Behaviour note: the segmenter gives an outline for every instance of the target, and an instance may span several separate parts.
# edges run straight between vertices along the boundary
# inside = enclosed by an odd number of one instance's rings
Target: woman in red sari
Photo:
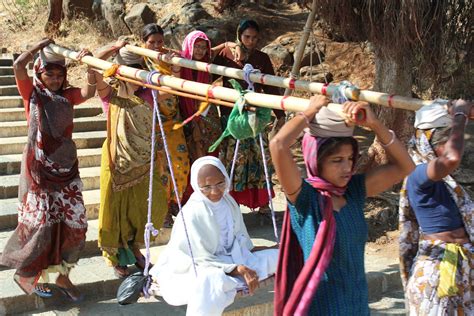
[[[44,298],[53,296],[48,283],[48,273],[60,273],[55,282],[57,286],[70,299],[74,301],[82,300],[82,296],[69,278],[69,272],[78,260],[85,243],[87,227],[87,220],[82,194],[82,182],[79,176],[77,150],[72,138],[74,107],[95,95],[95,78],[90,68],[87,73],[87,85],[81,89],[68,86],[66,78],[67,71],[64,58],[55,54],[47,47],[53,41],[46,39],[36,44],[33,48],[20,55],[14,64],[15,77],[19,91],[23,99],[28,125],[28,138],[23,154],[19,192],[19,203],[18,225],[3,251],[0,264],[17,269],[14,276],[15,281],[27,295],[34,293]],[[26,66],[38,51],[41,56],[35,61],[33,79],[28,76]],[[84,50],[79,53],[78,59],[89,53]],[[41,277],[44,283],[39,283]]]

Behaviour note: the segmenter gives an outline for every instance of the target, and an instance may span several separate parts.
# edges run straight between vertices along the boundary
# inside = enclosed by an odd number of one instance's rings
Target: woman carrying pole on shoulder
[[[304,315],[369,315],[367,283],[364,268],[364,249],[368,231],[364,216],[364,206],[366,198],[377,195],[400,181],[413,170],[414,165],[402,143],[396,137],[393,131],[386,128],[376,117],[367,102],[345,102],[344,111],[349,118],[345,121],[337,114],[324,107],[330,102],[325,96],[315,96],[311,98],[309,107],[284,125],[270,143],[270,149],[277,175],[288,200],[288,211],[285,213],[275,287],[275,315],[293,315],[297,313]],[[352,137],[353,129],[345,123],[355,123],[352,117],[361,111],[365,111],[367,119],[357,124],[370,128],[384,147],[390,159],[389,163],[378,167],[365,174],[354,174],[355,166],[359,155],[357,141]],[[304,180],[291,152],[291,147],[297,138],[311,122],[311,134],[307,133],[303,139],[303,150],[308,178]]]
[[[266,189],[266,185],[263,161],[257,137],[256,139],[248,139],[240,142],[238,155],[232,182],[232,189],[230,193],[238,203],[246,206],[252,209],[256,209],[260,208],[259,212],[263,214],[268,213],[269,196]],[[273,67],[269,56],[256,48],[258,43],[260,29],[257,23],[252,20],[243,20],[239,25],[237,31],[237,43],[244,54],[243,59],[243,63],[236,58],[232,49],[228,46],[221,50],[214,60],[214,63],[223,66],[242,69],[245,64],[250,64],[256,69],[265,74],[274,75]],[[221,145],[221,150],[220,157],[226,167],[230,170],[233,160],[236,141],[231,138],[227,138]],[[255,91],[270,94],[278,95],[281,91],[277,87],[255,84]],[[267,133],[262,133],[263,139],[270,176],[273,170],[270,157],[268,150],[268,137]],[[230,109],[221,107],[221,119],[225,127],[230,113]],[[279,124],[284,123],[285,112],[281,110],[274,110],[273,112],[279,120]],[[232,88],[227,77],[224,77],[224,86]],[[238,81],[246,89],[248,84],[244,81]],[[274,195],[273,189],[271,189],[272,195]]]
[[[409,143],[409,153],[417,165],[414,172],[406,178],[400,195],[400,264],[403,282],[410,315],[474,315],[474,202],[467,192],[458,184],[451,174],[459,167],[464,151],[464,135],[473,103],[468,101],[457,100],[452,103],[448,113],[446,105],[438,102],[423,107],[416,113],[415,126],[415,134]]]
[[[179,100],[177,96],[170,95],[159,103],[161,115],[162,114],[165,132],[173,165],[173,170],[179,193],[181,199],[188,184],[188,176],[190,167],[189,154],[184,134],[182,129],[173,129],[174,124],[181,123],[182,117],[179,111]],[[164,53],[170,58],[177,53],[163,47],[164,43],[164,33],[162,29],[159,25],[152,23],[145,26],[142,31],[142,35],[143,47]],[[169,209],[165,222],[165,227],[171,227],[173,223],[172,215],[176,216],[178,212],[178,207],[170,174],[166,163],[163,165],[159,166],[163,175],[162,179],[167,189]],[[160,60],[152,59],[148,57],[144,57],[145,64],[149,71],[157,71],[164,75],[171,75],[176,77],[180,77],[181,67],[177,66],[173,66]],[[163,150],[159,154],[162,160],[166,162],[166,158]]]
[[[72,136],[73,128],[74,105],[82,103],[95,95],[96,83],[93,72],[89,69],[85,75],[87,83],[82,89],[69,86],[67,80],[67,70],[64,57],[56,54],[47,47],[53,40],[44,39],[19,56],[14,64],[15,77],[20,94],[23,99],[28,125],[28,136],[23,155],[19,188],[19,203],[18,226],[4,248],[0,263],[17,269],[14,275],[15,282],[28,294],[34,293],[43,298],[52,297],[52,291],[48,285],[49,273],[60,273],[55,282],[57,286],[70,300],[79,301],[84,297],[72,283],[69,277],[70,270],[76,265],[85,243],[87,227],[87,220],[82,193],[82,182],[79,175],[77,152]],[[35,60],[33,79],[28,76],[27,65],[38,51],[41,56]],[[87,50],[83,50],[78,54],[78,59],[90,54]]]
[[[144,269],[145,261],[139,249],[144,245],[144,231],[147,218],[149,187],[149,170],[151,163],[155,163],[153,179],[152,203],[152,220],[154,227],[161,228],[168,210],[167,203],[167,197],[168,183],[163,183],[161,167],[167,167],[166,156],[155,154],[156,160],[151,162],[151,141],[153,110],[153,98],[150,90],[137,85],[112,78],[105,81],[102,75],[97,72],[96,76],[98,93],[107,111],[107,137],[102,148],[101,173],[100,181],[101,193],[99,216],[99,245],[108,264],[113,265],[116,277],[123,278],[129,275],[128,265],[135,265],[140,269]],[[124,48],[125,42],[118,41],[117,45],[105,49],[98,53],[98,58],[106,59],[114,54],[117,63],[136,68],[141,68],[142,57],[129,52]],[[155,148],[156,153],[163,151],[161,143],[157,141]],[[159,93],[159,101],[166,100],[171,95]]]

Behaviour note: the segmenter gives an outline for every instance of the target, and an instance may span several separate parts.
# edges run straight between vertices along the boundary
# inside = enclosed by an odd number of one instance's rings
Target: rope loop
[[[253,73],[258,73],[261,71],[257,69],[254,69],[252,65],[250,64],[245,64],[242,70],[243,70],[244,74],[243,77],[244,80],[247,84],[248,85],[247,90],[254,92],[254,84],[250,79],[250,75]]]
[[[332,95],[332,102],[341,104],[349,100],[349,99],[346,94],[346,91],[348,88],[351,95],[351,99],[357,100],[360,92],[359,88],[354,85],[348,81],[347,82],[346,80],[339,83],[336,88]]]

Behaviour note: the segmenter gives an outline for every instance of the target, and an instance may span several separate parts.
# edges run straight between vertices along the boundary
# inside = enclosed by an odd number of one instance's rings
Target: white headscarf
[[[452,125],[452,119],[448,112],[447,105],[447,100],[437,99],[430,104],[422,107],[416,112],[415,122],[414,127],[417,129],[428,129],[446,127]]]
[[[213,216],[217,223],[220,229],[220,239],[217,253],[226,253],[230,246],[232,246],[234,231],[234,224],[232,214],[232,208],[233,206],[226,197],[229,197],[230,179],[224,166],[220,160],[212,156],[205,156],[196,160],[191,167],[191,185],[194,191],[191,200],[201,200],[212,212]],[[198,184],[198,176],[200,169],[207,165],[211,165],[217,168],[221,172],[225,179],[226,186],[223,197],[217,202],[212,202],[202,193]]]
[[[354,126],[348,126],[343,118],[337,113],[323,106],[309,125],[309,131],[312,136],[325,137],[349,137],[353,136],[354,130]]]
[[[202,193],[198,184],[198,176],[200,169],[206,165],[211,165],[219,169],[225,179],[226,184],[226,188],[224,194],[228,194],[230,187],[230,179],[225,167],[219,159],[215,157],[211,156],[205,156],[196,160],[191,167],[191,180],[190,178],[191,185],[194,191],[199,197],[202,200],[206,202],[213,203]]]

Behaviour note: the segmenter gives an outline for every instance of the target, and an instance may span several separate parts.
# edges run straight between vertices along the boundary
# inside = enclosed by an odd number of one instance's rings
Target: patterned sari
[[[405,288],[405,294],[411,315],[474,315],[474,203],[467,193],[449,174],[444,181],[461,214],[466,231],[469,237],[470,242],[462,245],[448,243],[438,240],[426,240],[420,239],[421,231],[407,196],[406,187],[406,178],[400,193],[400,265],[403,284]],[[431,160],[437,158],[429,142],[433,130],[417,130],[416,135],[409,143],[409,153],[416,164],[427,163]],[[444,281],[447,269],[443,269],[447,260],[451,261],[454,268],[451,274],[451,284],[446,287]],[[443,290],[446,288],[450,291]]]
[[[173,172],[176,180],[180,198],[182,198],[183,194],[187,187],[190,165],[188,148],[184,134],[182,129],[173,130],[173,126],[177,123],[181,123],[181,117],[179,111],[179,100],[177,96],[173,96],[160,102],[159,106],[162,119],[173,166]],[[167,167],[167,162],[165,154],[163,149],[159,158],[163,163],[163,181],[167,183],[168,191],[168,201],[176,205],[176,199],[169,170]],[[158,61],[145,57],[145,61],[147,68],[151,71],[155,70],[165,75],[171,75],[170,65],[160,61]]]
[[[101,199],[99,217],[99,245],[104,252],[103,254],[112,265],[124,266],[135,263],[134,249],[140,248],[144,242],[144,230],[147,219],[147,203],[149,191],[149,174],[151,151],[152,109],[150,105],[150,99],[146,98],[148,90],[143,90],[139,96],[132,95],[127,99],[118,97],[114,89],[109,100],[108,123],[108,136],[103,147],[101,167]],[[153,175],[152,210],[152,222],[156,228],[162,227],[168,208],[167,202],[173,193],[170,185],[169,172],[159,131],[157,131],[155,170]],[[167,108],[162,106],[167,102],[161,102],[160,107],[163,116],[168,115]],[[188,161],[181,163],[176,163],[176,167],[186,170]],[[175,140],[167,138],[170,145],[176,144]],[[185,147],[181,150],[186,153]]]
[[[64,97],[61,93],[52,93],[40,81],[37,74],[33,79],[33,92],[30,98],[29,104],[25,104],[29,113],[28,138],[23,154],[18,198],[20,203],[18,210],[18,225],[3,251],[0,264],[17,269],[14,278],[29,295],[33,292],[38,281],[42,276],[44,282],[48,282],[48,272],[58,272],[66,276],[77,261],[85,243],[87,227],[87,222],[82,193],[82,182],[79,175],[76,145],[72,139],[74,109],[69,99]],[[43,68],[40,58],[35,62],[35,75]]]

